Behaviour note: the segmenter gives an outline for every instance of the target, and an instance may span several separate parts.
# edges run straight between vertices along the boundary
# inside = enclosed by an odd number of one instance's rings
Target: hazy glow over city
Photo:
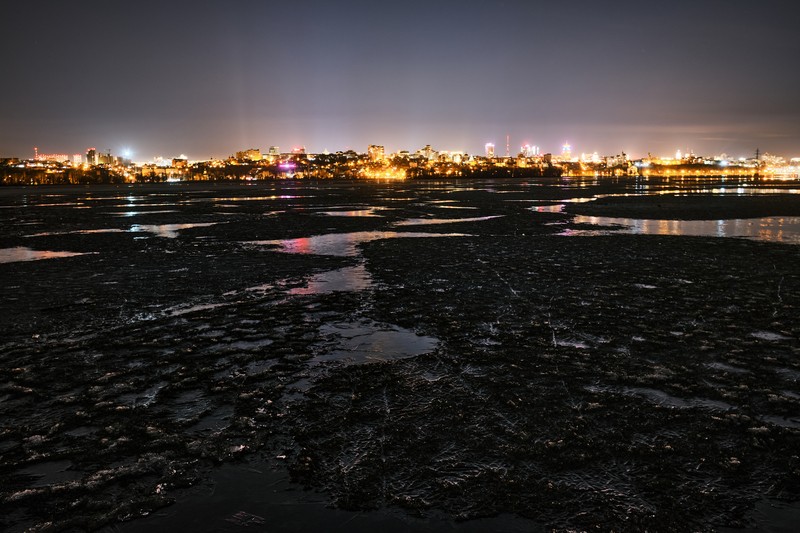
[[[134,6],[82,1],[80,5],[52,2],[47,8],[19,3],[5,9],[9,24],[0,37],[5,79],[0,100],[0,157],[29,157],[35,145],[44,153],[79,153],[92,146],[141,161],[184,153],[194,160],[224,157],[245,147],[304,146],[311,153],[352,149],[359,151],[372,142],[384,144],[388,153],[430,144],[438,149],[483,154],[485,143],[495,143],[497,155],[504,155],[508,137],[513,150],[525,145],[541,147],[541,153],[559,153],[567,140],[575,153],[629,154],[633,157],[662,156],[680,151],[750,157],[756,148],[790,158],[800,155],[800,105],[795,88],[800,77],[793,61],[800,53],[796,30],[784,2],[675,2],[664,4],[574,2],[544,5],[518,1],[478,4],[454,2],[238,2],[196,4],[141,2]]]

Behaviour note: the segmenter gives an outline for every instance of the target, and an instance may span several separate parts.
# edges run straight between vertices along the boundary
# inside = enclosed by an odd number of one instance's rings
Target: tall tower
[[[509,158],[510,156],[510,135],[507,134],[506,141],[506,158]]]
[[[486,143],[485,146],[485,154],[486,158],[491,159],[495,157],[495,145],[492,143]]]

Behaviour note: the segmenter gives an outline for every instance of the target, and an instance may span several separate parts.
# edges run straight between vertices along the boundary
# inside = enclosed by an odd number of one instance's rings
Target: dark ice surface
[[[78,187],[0,187],[0,530],[390,531],[565,531],[594,529],[624,531],[794,531],[800,517],[800,264],[798,183],[725,180],[561,179],[375,183],[294,181]],[[695,231],[699,219],[711,230]]]

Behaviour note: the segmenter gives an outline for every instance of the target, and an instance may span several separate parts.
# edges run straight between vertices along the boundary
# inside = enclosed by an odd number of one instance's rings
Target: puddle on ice
[[[786,380],[796,382],[800,382],[800,371],[795,369],[782,367],[774,370],[780,376]]]
[[[59,484],[71,481],[80,480],[85,473],[72,470],[73,464],[70,460],[62,460],[60,461],[52,461],[35,464],[17,471],[17,475],[35,478],[30,487],[36,488]]]
[[[758,331],[750,334],[750,336],[761,340],[774,341],[791,340],[791,337],[785,336],[777,333],[765,331]]]
[[[273,339],[266,338],[260,338],[262,339],[236,341],[227,345],[229,348],[238,351],[243,351],[247,352],[252,351],[257,351],[274,343]]]
[[[152,211],[130,211],[118,213],[108,213],[114,216],[123,217],[131,217],[144,215],[155,214],[163,214],[176,213],[180,211],[174,210],[154,210]]]
[[[234,414],[234,407],[231,405],[223,405],[202,418],[188,430],[195,433],[203,432],[215,432],[220,431],[228,427]]]
[[[183,423],[191,421],[195,419],[208,409],[210,405],[208,400],[200,390],[191,390],[183,393],[175,399],[169,402],[172,413],[171,418],[177,422]]]
[[[327,211],[319,212],[319,214],[328,216],[341,217],[378,217],[382,216],[376,213],[376,208],[370,208],[372,209],[351,210],[347,210]]]
[[[392,225],[397,226],[431,225],[456,223],[485,221],[505,216],[503,215],[492,215],[490,216],[450,219],[428,218],[409,219],[396,222]]]
[[[781,427],[785,428],[796,429],[800,428],[800,416],[790,417],[771,415],[764,415],[759,417],[762,421]]]
[[[557,339],[555,342],[555,345],[561,347],[569,347],[577,349],[587,349],[591,347],[586,343],[578,341]]]
[[[231,305],[230,303],[216,303],[212,304],[202,304],[186,306],[177,306],[170,308],[164,310],[164,313],[172,317],[175,317],[191,313],[202,311],[210,310]]]
[[[126,231],[121,229],[113,228],[106,228],[102,229],[79,230],[59,232],[43,232],[25,236],[27,238],[48,236],[71,235],[77,234],[80,235],[96,234],[109,233],[122,233]]]
[[[265,531],[280,533],[303,531],[354,532],[374,532],[395,533],[415,531],[429,533],[442,531],[454,533],[476,533],[490,531],[510,533],[544,533],[547,529],[533,521],[508,514],[501,514],[492,517],[458,521],[448,518],[442,513],[429,512],[422,516],[395,512],[389,508],[370,511],[348,511],[332,506],[324,494],[311,490],[291,481],[288,469],[275,467],[262,460],[251,459],[247,462],[225,463],[213,469],[211,473],[212,483],[199,484],[167,509],[154,512],[147,516],[113,526],[113,530],[123,533],[149,533],[153,531],[222,531],[226,532]]]
[[[269,370],[278,364],[279,361],[275,359],[269,359],[271,360],[254,361],[247,364],[244,368],[244,373],[250,376],[254,376],[260,374]]]
[[[320,334],[336,341],[334,346],[330,350],[311,359],[311,362],[341,361],[356,364],[399,359],[412,357],[430,352],[435,349],[439,341],[435,338],[418,335],[412,331],[393,325],[382,325],[372,322],[341,322],[320,326]]]
[[[65,432],[65,435],[76,437],[82,437],[94,434],[101,429],[95,426],[81,426],[74,429]]]
[[[307,281],[307,286],[298,288],[291,289],[288,294],[295,295],[313,295],[326,294],[339,291],[359,291],[364,290],[370,287],[372,283],[370,275],[363,264],[320,273],[313,276]]]
[[[660,220],[600,217],[577,215],[572,219],[575,224],[588,224],[602,226],[620,226],[615,232],[650,235],[698,236],[715,237],[738,237],[773,242],[800,244],[800,217],[772,217],[748,219],[713,220]],[[561,234],[565,236],[584,236],[593,234],[584,231],[574,230]],[[599,234],[608,235],[607,230]]]
[[[0,249],[0,263],[23,262],[50,259],[71,257],[92,254],[86,253],[59,251],[41,251],[35,250],[25,247],[15,247],[11,248]]]
[[[358,256],[357,246],[363,243],[381,239],[400,238],[453,237],[469,236],[468,234],[452,233],[448,234],[386,231],[367,231],[361,232],[327,234],[301,238],[284,240],[252,241],[243,242],[251,245],[277,247],[279,252],[340,256]]]
[[[714,362],[706,365],[707,367],[715,370],[737,374],[745,374],[749,373],[749,370],[719,362]]]
[[[145,232],[150,233],[158,237],[171,238],[176,238],[178,235],[178,231],[188,229],[200,227],[206,227],[218,224],[215,222],[209,223],[200,223],[178,224],[152,225],[145,225],[135,224],[130,227],[129,232]]]
[[[118,399],[120,403],[133,407],[148,407],[154,402],[159,392],[169,384],[162,381],[140,393],[130,393],[121,395]]]
[[[564,204],[558,204],[554,205],[549,205],[535,206],[527,209],[534,212],[543,213],[562,213],[564,209]]]

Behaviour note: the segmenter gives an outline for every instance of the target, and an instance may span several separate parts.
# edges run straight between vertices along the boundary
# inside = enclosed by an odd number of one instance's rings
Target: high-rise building
[[[89,165],[97,165],[97,153],[96,148],[92,147],[87,149],[86,158],[86,163]]]
[[[572,149],[571,145],[567,142],[562,146],[562,152],[561,154],[562,158],[567,159],[571,159],[572,155],[571,149],[572,151]]]
[[[278,146],[270,146],[268,150],[268,155],[271,156],[280,156],[280,150]]]
[[[486,143],[485,146],[485,156],[490,159],[495,157],[495,147],[494,143]]]
[[[420,150],[417,153],[421,155],[426,159],[430,161],[438,156],[438,152],[432,148],[431,144],[426,145]]]
[[[385,151],[384,146],[380,145],[368,145],[368,156],[371,161],[380,161],[384,160],[385,156]]]

